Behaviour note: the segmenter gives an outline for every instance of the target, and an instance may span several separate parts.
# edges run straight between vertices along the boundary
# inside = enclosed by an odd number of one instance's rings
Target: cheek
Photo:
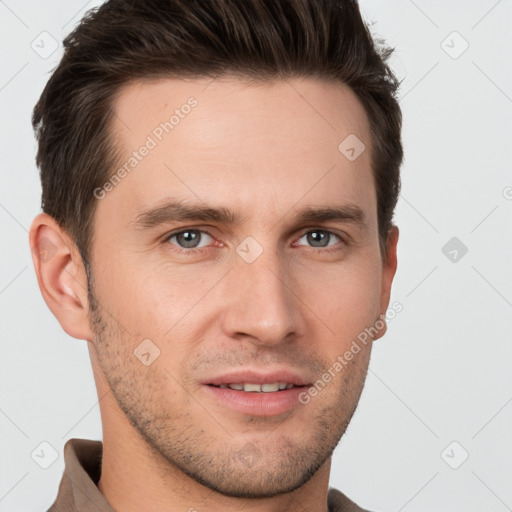
[[[370,262],[364,265],[348,266],[332,272],[320,282],[312,275],[303,283],[301,300],[317,315],[328,328],[325,329],[327,336],[333,340],[335,345],[340,348],[353,340],[367,327],[373,325],[379,314],[381,281],[381,270],[379,264]]]
[[[111,265],[109,269],[105,269],[107,277],[102,288],[106,300],[105,305],[109,310],[130,332],[151,338],[173,337],[184,328],[187,320],[194,318],[210,299],[208,293],[226,271],[225,267],[200,268],[189,265],[143,264],[141,261],[117,258],[116,265]]]

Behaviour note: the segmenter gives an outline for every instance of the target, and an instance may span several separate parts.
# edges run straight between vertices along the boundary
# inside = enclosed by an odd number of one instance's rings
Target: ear
[[[383,262],[381,288],[380,311],[380,318],[383,325],[382,329],[379,329],[379,333],[374,338],[374,340],[378,339],[384,335],[387,329],[386,319],[385,321],[386,314],[389,304],[392,284],[397,268],[397,246],[399,235],[399,228],[393,224],[388,233],[388,237],[386,247],[386,258]]]
[[[32,222],[29,234],[29,240],[34,265],[40,290],[46,303],[66,333],[77,339],[93,340],[88,317],[87,278],[84,266],[79,252],[71,238],[58,224],[54,218],[42,212]]]

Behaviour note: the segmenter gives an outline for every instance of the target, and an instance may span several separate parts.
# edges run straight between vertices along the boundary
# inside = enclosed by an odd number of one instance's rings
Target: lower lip
[[[235,390],[228,388],[221,388],[209,385],[205,385],[206,391],[212,395],[224,405],[235,411],[245,414],[256,416],[272,416],[281,414],[301,404],[299,400],[299,395],[307,389],[307,386],[296,387],[286,390],[275,392],[247,392]]]

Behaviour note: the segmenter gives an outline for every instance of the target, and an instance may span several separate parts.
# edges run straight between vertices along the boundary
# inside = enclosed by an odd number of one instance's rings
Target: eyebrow
[[[241,225],[246,217],[223,207],[211,207],[204,204],[192,204],[188,202],[172,199],[168,199],[163,203],[139,213],[134,219],[129,222],[129,227],[138,230],[147,230],[173,222],[193,221],[210,222],[227,225]],[[295,221],[300,224],[309,223],[338,222],[344,222],[366,227],[366,216],[364,212],[359,206],[352,204],[344,204],[346,205],[312,206],[304,208],[296,214]]]

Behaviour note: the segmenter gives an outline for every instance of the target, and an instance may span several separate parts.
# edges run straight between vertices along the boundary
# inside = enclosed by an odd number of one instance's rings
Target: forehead
[[[150,132],[156,137],[172,134],[173,138],[179,138],[184,129],[177,129],[179,124],[186,124],[186,138],[205,147],[229,135],[237,142],[242,138],[234,136],[251,134],[252,138],[262,135],[262,129],[282,129],[281,136],[276,142],[292,142],[288,136],[296,135],[308,139],[316,148],[323,139],[327,145],[335,142],[349,130],[363,138],[367,136],[368,124],[366,112],[354,92],[342,83],[333,83],[315,79],[289,79],[272,82],[251,82],[237,78],[222,77],[214,79],[149,79],[130,82],[121,89],[113,104],[115,115],[114,130],[120,134],[130,148],[139,141],[133,138]],[[170,121],[171,129],[161,134],[157,127]]]
[[[117,171],[123,166],[122,178],[108,195],[108,200],[122,205],[118,213],[144,209],[171,195],[180,198],[192,198],[211,203],[214,196],[217,204],[228,203],[241,209],[278,214],[280,208],[286,210],[301,201],[317,204],[349,201],[369,210],[375,206],[375,193],[371,168],[371,144],[368,120],[364,108],[353,92],[343,84],[311,79],[290,79],[267,83],[252,83],[236,78],[223,77],[215,79],[173,79],[139,80],[126,85],[119,93],[113,105],[115,115],[112,126],[121,156]],[[358,159],[350,160],[344,152],[348,143],[358,152],[365,147]]]

